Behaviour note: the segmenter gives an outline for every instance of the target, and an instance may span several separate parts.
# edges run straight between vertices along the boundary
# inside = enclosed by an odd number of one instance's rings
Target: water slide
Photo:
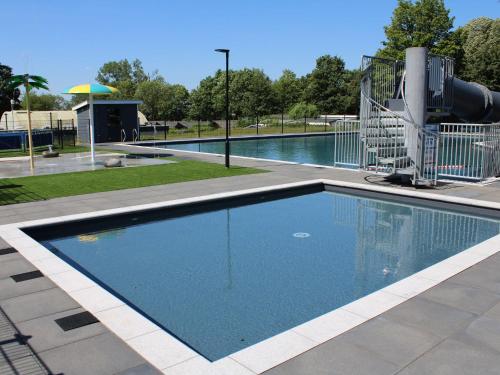
[[[471,82],[466,82],[453,76],[453,102],[451,112],[455,115],[464,120],[471,122],[500,122],[500,92],[491,91],[486,87],[480,84]]]

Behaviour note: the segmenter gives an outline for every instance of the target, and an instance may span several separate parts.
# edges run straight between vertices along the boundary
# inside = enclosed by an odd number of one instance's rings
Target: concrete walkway
[[[268,374],[499,374],[500,365],[500,256],[494,256],[366,323],[267,372]],[[29,342],[53,373],[80,374],[154,374],[154,370],[98,322],[63,334],[58,327],[54,328],[54,320],[63,315],[81,311],[81,307],[44,277],[15,284],[10,275],[25,272],[35,269],[16,253],[0,256],[0,306],[23,334],[32,336]],[[167,200],[319,178],[325,178],[371,184],[388,184],[382,178],[362,172],[233,158],[233,164],[267,169],[269,173],[190,182],[54,199],[53,200],[0,207],[0,224]],[[500,182],[485,186],[477,186],[462,184],[442,184],[431,192],[496,202],[500,202]],[[176,156],[221,163],[224,158],[210,155],[198,155],[175,151]]]

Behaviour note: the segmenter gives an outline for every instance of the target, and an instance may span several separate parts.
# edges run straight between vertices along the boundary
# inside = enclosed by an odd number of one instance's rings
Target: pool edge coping
[[[113,332],[160,371],[173,372],[187,370],[201,373],[240,374],[257,374],[270,369],[327,341],[367,321],[431,288],[500,251],[500,234],[490,238],[457,254],[359,299],[216,361],[211,362],[172,336],[65,262],[21,230],[29,227],[116,215],[125,213],[204,202],[245,195],[321,184],[410,197],[436,200],[449,203],[486,208],[500,209],[500,203],[457,197],[444,196],[432,193],[410,191],[391,187],[370,185],[326,179],[311,180],[166,201],[14,223],[0,226],[0,236],[57,285],[96,317]]]

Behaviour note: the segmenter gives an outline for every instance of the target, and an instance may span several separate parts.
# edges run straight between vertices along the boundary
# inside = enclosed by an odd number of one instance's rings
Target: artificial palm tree
[[[47,83],[48,85],[48,81],[43,77],[35,75],[24,74],[22,75],[15,75],[10,78],[10,85],[12,89],[14,89],[20,86],[25,86],[28,120],[28,139],[29,145],[30,167],[33,171],[34,167],[33,146],[32,137],[31,112],[30,114],[30,99],[29,94],[31,89],[43,89],[48,90]]]

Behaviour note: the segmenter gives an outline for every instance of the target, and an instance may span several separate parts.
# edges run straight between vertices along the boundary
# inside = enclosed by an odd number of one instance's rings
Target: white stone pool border
[[[500,210],[499,203],[379,186],[324,179],[306,181],[168,201],[16,223],[0,226],[0,236],[51,280],[96,317],[113,332],[154,366],[167,374],[199,374],[244,375],[258,374],[282,363],[335,337],[413,297],[500,251],[500,234],[373,293],[316,318],[214,362],[209,361],[150,321],[58,257],[20,229],[77,220],[96,218],[138,211],[211,201],[244,195],[321,184],[389,194],[434,200],[456,204]]]

